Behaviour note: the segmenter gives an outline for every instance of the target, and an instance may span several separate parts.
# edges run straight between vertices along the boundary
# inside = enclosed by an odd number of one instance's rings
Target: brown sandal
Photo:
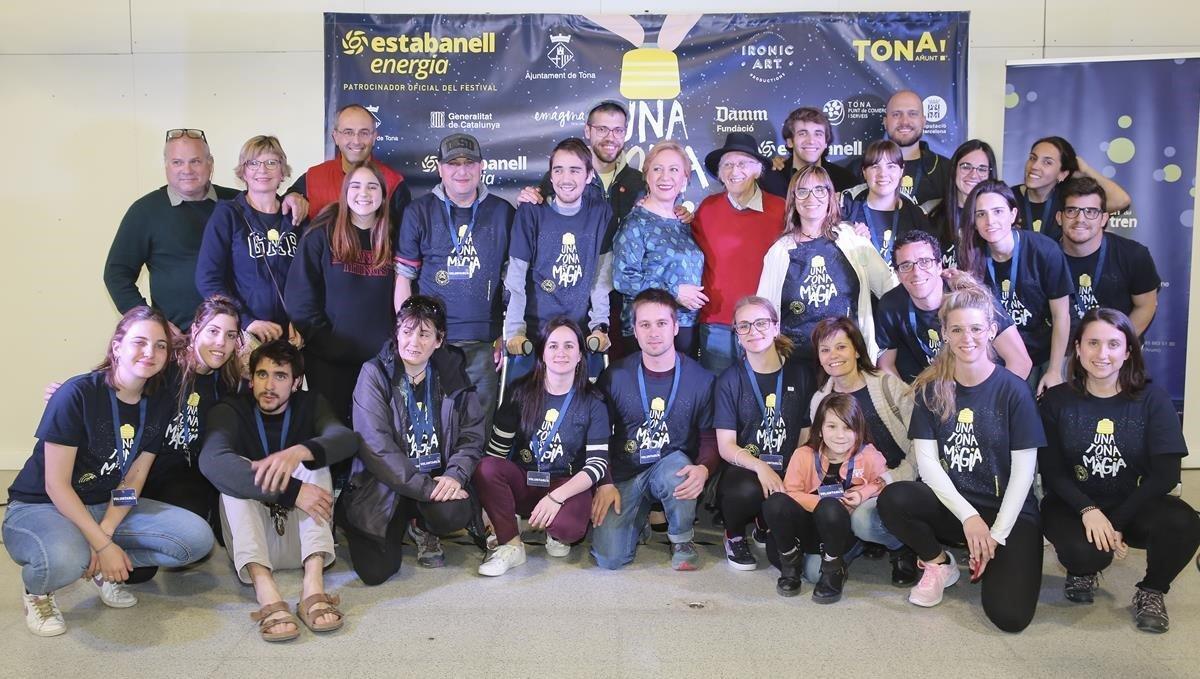
[[[340,597],[336,595],[330,595],[326,593],[318,593],[309,596],[297,604],[296,611],[300,618],[311,631],[317,633],[334,631],[343,627],[344,615],[336,606],[340,603]],[[313,622],[316,618],[332,613],[338,617],[335,622],[318,625]],[[326,604],[318,609],[319,604]]]
[[[299,636],[299,622],[290,611],[286,602],[278,601],[261,607],[259,611],[250,614],[251,619],[259,624],[260,634],[263,640],[269,642],[279,642],[292,640]],[[273,632],[279,626],[288,623],[294,624],[295,630],[286,632]],[[284,612],[284,616],[267,619],[278,612]]]

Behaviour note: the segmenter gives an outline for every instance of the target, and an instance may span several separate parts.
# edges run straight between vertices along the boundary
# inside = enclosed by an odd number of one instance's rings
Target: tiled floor
[[[238,584],[223,550],[189,571],[160,574],[153,582],[133,587],[142,602],[122,611],[103,608],[90,585],[76,584],[59,594],[69,629],[64,637],[35,638],[23,628],[18,567],[0,558],[0,676],[68,676],[71,672],[110,677],[307,676],[336,677],[439,676],[799,676],[807,673],[969,677],[1196,677],[1200,656],[1200,573],[1189,565],[1167,598],[1173,631],[1160,637],[1139,632],[1132,627],[1128,600],[1145,564],[1140,551],[1105,572],[1096,604],[1086,607],[1069,604],[1062,598],[1063,573],[1048,547],[1041,601],[1034,623],[1021,635],[1002,634],[989,624],[979,607],[979,588],[961,581],[935,610],[918,609],[905,602],[905,592],[889,586],[887,561],[855,563],[843,602],[830,606],[813,605],[807,583],[802,596],[788,600],[774,594],[775,572],[767,567],[748,573],[727,568],[713,532],[705,532],[700,572],[672,573],[664,543],[644,545],[634,565],[622,572],[604,572],[591,565],[580,546],[565,560],[550,560],[540,546],[529,546],[529,562],[500,578],[487,579],[474,574],[481,556],[472,546],[448,544],[446,568],[432,572],[406,565],[398,576],[378,588],[365,588],[348,567],[344,551],[327,576],[330,589],[342,595],[348,623],[342,631],[320,638],[306,631],[295,643],[269,645],[261,641],[247,615],[256,608],[251,590]],[[295,572],[279,574],[284,595],[295,603],[300,579]],[[1189,500],[1196,504],[1200,472],[1186,473]]]

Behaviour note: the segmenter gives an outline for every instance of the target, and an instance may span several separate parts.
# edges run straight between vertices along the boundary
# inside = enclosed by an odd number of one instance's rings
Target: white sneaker
[[[501,576],[511,568],[522,564],[527,560],[523,543],[519,545],[504,544],[489,553],[478,569],[479,574],[486,576]]]
[[[104,604],[112,608],[128,608],[134,606],[139,602],[136,596],[129,592],[125,585],[121,583],[104,582],[101,578],[93,578],[92,583],[97,587],[101,599]]]
[[[547,554],[552,557],[561,558],[566,557],[570,554],[571,545],[566,543],[559,542],[547,533],[545,541],[545,546]]]
[[[66,630],[64,619],[58,607],[53,593],[40,596],[24,593],[23,598],[26,625],[29,631],[38,636],[49,637],[63,634]]]

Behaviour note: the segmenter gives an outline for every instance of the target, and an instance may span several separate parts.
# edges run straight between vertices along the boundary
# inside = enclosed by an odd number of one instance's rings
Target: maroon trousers
[[[473,476],[473,485],[494,527],[499,544],[505,544],[520,534],[516,515],[527,518],[540,500],[550,492],[562,486],[569,478],[552,478],[550,488],[527,485],[526,471],[511,461],[485,455],[478,465]],[[571,544],[579,542],[586,534],[590,518],[592,492],[590,488],[565,501],[546,531],[552,537],[562,543]]]

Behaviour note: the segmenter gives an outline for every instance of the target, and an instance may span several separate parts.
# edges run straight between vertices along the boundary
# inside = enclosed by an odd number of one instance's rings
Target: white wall
[[[98,360],[117,316],[100,279],[103,261],[118,221],[133,199],[162,184],[161,147],[163,130],[184,125],[206,129],[217,163],[216,181],[235,187],[231,169],[241,142],[255,133],[279,135],[294,168],[305,168],[323,159],[323,78],[322,11],[414,13],[429,7],[428,3],[333,0],[212,0],[202,3],[161,0],[16,0],[0,4],[0,125],[10,157],[0,171],[0,200],[6,208],[9,255],[0,275],[9,319],[0,335],[0,354],[7,364],[0,413],[0,468],[18,468],[27,456],[41,409],[41,388],[47,382],[81,372]],[[727,12],[735,8],[762,12],[971,10],[969,90],[970,134],[1001,144],[1005,60],[1018,59],[1200,51],[1200,5],[1192,2],[1095,0],[1081,13],[1078,2],[1031,0],[934,2],[860,1],[829,2],[692,0],[689,11]],[[566,13],[661,13],[679,7],[675,2],[559,0],[552,9]],[[453,7],[460,12],[543,11],[547,4],[521,0],[506,3],[460,0]],[[1194,446],[1200,446],[1200,425],[1194,417],[1185,429]],[[1200,404],[1200,389],[1190,380],[1187,400]],[[1193,332],[1189,348],[1200,348],[1200,331]],[[1193,310],[1192,327],[1200,330],[1200,316]]]

